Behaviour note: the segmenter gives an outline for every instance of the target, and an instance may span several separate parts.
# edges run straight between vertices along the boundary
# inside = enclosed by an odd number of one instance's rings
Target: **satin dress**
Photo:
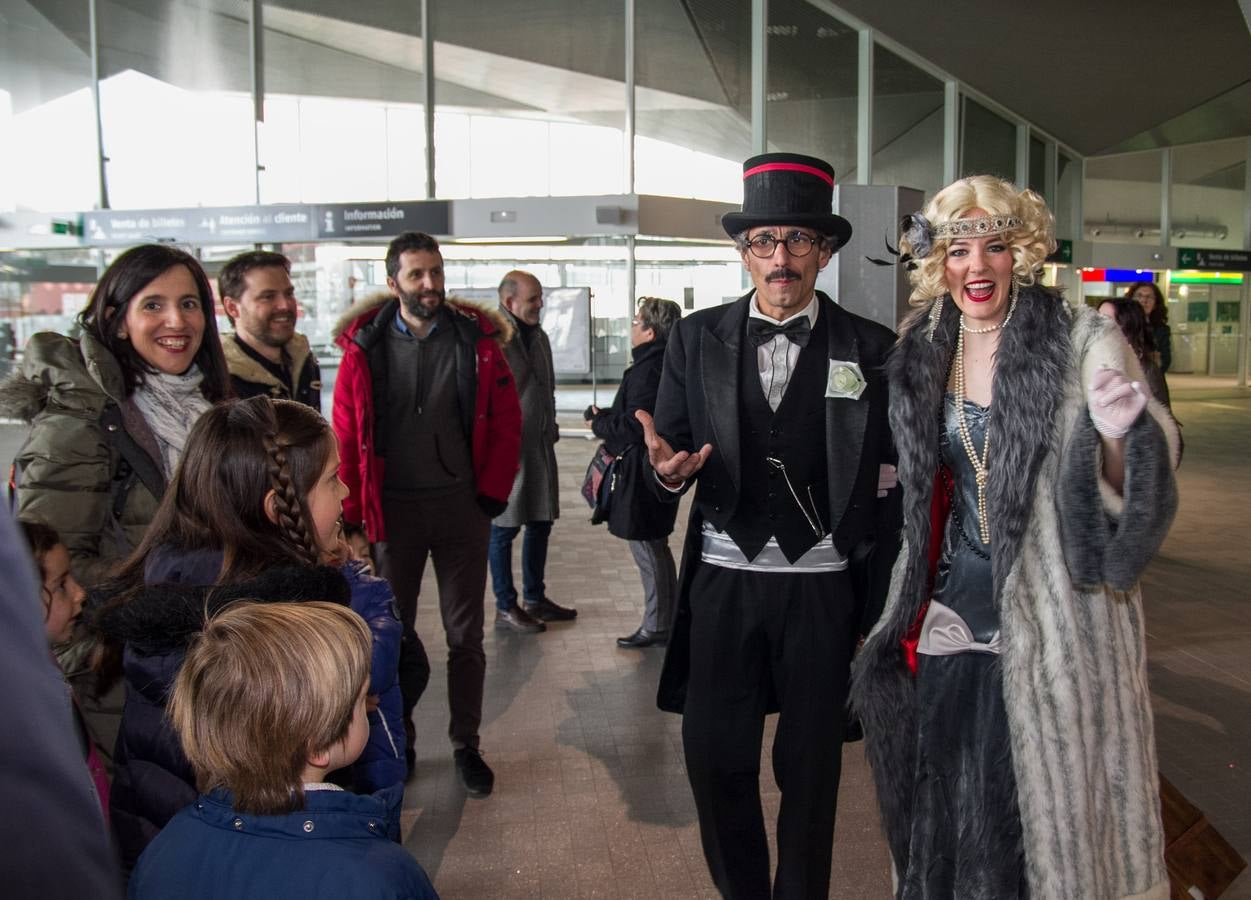
[[[918,735],[913,791],[913,812],[909,857],[898,888],[900,900],[1007,900],[1027,897],[1021,827],[1003,695],[998,648],[999,618],[994,599],[989,544],[981,543],[975,473],[959,433],[954,396],[946,394],[939,452],[946,469],[941,483],[952,501],[932,599],[919,646],[917,683]],[[991,412],[967,399],[962,401],[975,452],[980,460]],[[990,477],[994,477],[994,448],[992,444],[989,463]]]

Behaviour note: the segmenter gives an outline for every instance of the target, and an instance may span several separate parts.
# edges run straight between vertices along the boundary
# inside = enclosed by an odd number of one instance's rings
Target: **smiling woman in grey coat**
[[[1038,196],[984,175],[951,184],[935,196],[923,215],[907,217],[900,247],[921,309],[905,321],[890,360],[891,418],[905,500],[904,544],[894,569],[886,609],[855,661],[853,700],[862,720],[901,898],[908,900],[1072,900],[1162,900],[1167,896],[1139,575],[1161,543],[1176,509],[1174,422],[1144,388],[1138,362],[1115,327],[1088,308],[1071,308],[1058,293],[1034,284],[1035,274],[1054,245],[1052,216]]]

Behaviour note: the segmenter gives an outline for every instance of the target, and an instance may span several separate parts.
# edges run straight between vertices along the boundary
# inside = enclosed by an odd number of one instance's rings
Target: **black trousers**
[[[383,510],[388,540],[378,548],[379,573],[389,580],[399,606],[403,629],[400,669],[408,747],[413,747],[412,711],[428,680],[429,660],[414,627],[420,587],[427,559],[433,560],[438,590],[438,600],[448,648],[448,698],[450,710],[449,736],[454,747],[478,747],[486,663],[483,645],[484,601],[490,521],[476,503],[471,489],[432,501],[384,498]]]
[[[716,886],[730,900],[761,900],[770,896],[770,863],[759,788],[760,757],[765,715],[774,705],[780,709],[772,755],[774,774],[782,795],[777,827],[778,863],[771,894],[775,898],[821,898],[828,897],[837,793],[840,778],[850,659],[854,646],[855,617],[851,581],[846,572],[802,574],[744,572],[699,563],[690,587],[690,670],[682,733],[688,773],[697,808],[704,854]]]

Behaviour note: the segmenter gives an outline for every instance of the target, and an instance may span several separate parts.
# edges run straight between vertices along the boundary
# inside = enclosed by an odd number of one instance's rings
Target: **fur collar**
[[[221,341],[222,347],[230,374],[247,382],[285,388],[289,386],[280,383],[264,366],[246,352],[236,334],[224,334]],[[290,362],[290,369],[297,382],[311,351],[309,341],[303,333],[295,332],[284,349]]]
[[[95,629],[115,640],[132,644],[145,652],[158,652],[187,646],[203,628],[206,620],[231,603],[239,601],[271,602],[301,602],[319,600],[349,605],[350,588],[338,569],[330,566],[306,567],[294,565],[276,566],[255,579],[228,585],[153,584],[143,587],[132,599],[118,606],[105,606],[92,623]]]
[[[988,502],[992,533],[992,566],[998,599],[1005,578],[1018,553],[1032,506],[1038,470],[1055,437],[1057,417],[1066,388],[1071,358],[1071,312],[1059,292],[1039,287],[1022,288],[1017,309],[1002,338],[998,349],[991,410],[991,473]],[[942,398],[946,388],[961,316],[950,298],[944,300],[942,314],[932,342],[928,339],[929,309],[913,314],[903,325],[901,338],[887,365],[892,387],[890,417],[900,454],[899,471],[905,491],[905,529],[918,563],[925,565],[923,539],[928,539],[929,515],[942,421]]]
[[[493,337],[501,346],[507,343],[513,336],[515,329],[511,322],[497,308],[483,306],[449,295],[446,304],[449,309],[476,324],[483,335]],[[338,319],[332,330],[332,337],[338,344],[344,339],[351,340],[360,329],[374,320],[385,306],[396,299],[392,293],[378,292],[356,302]]]

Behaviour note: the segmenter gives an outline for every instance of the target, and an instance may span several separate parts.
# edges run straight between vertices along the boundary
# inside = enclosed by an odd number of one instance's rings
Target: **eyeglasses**
[[[746,242],[754,256],[765,259],[773,256],[779,244],[785,244],[788,254],[797,258],[801,258],[809,254],[820,239],[798,231],[794,231],[780,239],[769,233],[760,233]]]

